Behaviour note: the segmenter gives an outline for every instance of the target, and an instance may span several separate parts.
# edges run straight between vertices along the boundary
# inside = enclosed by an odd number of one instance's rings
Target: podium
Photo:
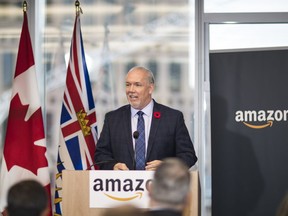
[[[90,216],[101,216],[108,208],[90,208],[90,197],[89,195],[90,191],[89,187],[90,183],[90,172],[95,172],[100,179],[101,172],[93,170],[88,171],[79,171],[63,170],[62,175],[62,191],[63,189],[62,198],[62,216],[77,216],[81,215]],[[192,182],[191,189],[191,201],[189,205],[184,212],[184,216],[200,216],[200,191],[199,176],[198,171],[191,171]],[[124,171],[106,171],[109,172],[126,172]]]

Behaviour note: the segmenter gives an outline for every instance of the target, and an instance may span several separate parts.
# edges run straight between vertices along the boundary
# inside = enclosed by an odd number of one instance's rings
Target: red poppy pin
[[[154,116],[157,120],[158,119],[161,117],[161,113],[159,112],[154,112]]]

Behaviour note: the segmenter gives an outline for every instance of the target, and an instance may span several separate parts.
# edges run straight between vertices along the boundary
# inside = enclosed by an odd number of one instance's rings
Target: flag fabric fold
[[[54,202],[55,206],[55,211],[54,215],[62,215],[62,170],[83,170],[98,169],[94,165],[94,156],[98,135],[96,114],[91,85],[85,58],[80,21],[80,15],[78,12],[76,15],[70,49],[70,56],[66,78],[66,87],[64,91],[60,121],[60,131],[57,164],[56,184],[55,193],[55,198]]]
[[[37,84],[33,51],[29,32],[27,15],[25,11],[19,45],[16,66],[12,88],[12,93],[7,124],[6,134],[3,152],[3,158],[1,166],[0,183],[0,211],[2,212],[6,206],[6,198],[8,189],[14,184],[22,180],[29,179],[33,179],[41,182],[43,186],[45,186],[50,198],[50,181],[46,147],[46,142],[44,130],[44,126],[39,94]]]

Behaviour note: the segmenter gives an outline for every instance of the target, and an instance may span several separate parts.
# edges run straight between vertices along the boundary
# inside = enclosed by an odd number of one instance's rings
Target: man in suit
[[[197,159],[193,145],[186,126],[182,112],[173,109],[158,103],[152,99],[152,95],[154,88],[154,78],[153,74],[150,70],[143,67],[136,66],[128,71],[126,78],[126,94],[129,105],[123,106],[116,110],[110,112],[105,115],[104,125],[97,144],[95,155],[95,162],[99,163],[100,169],[109,170],[155,170],[161,163],[164,158],[171,157],[177,157],[184,161],[189,168],[196,163]],[[138,147],[144,143],[145,147]],[[142,120],[142,124],[137,122]],[[143,125],[142,130],[139,125]],[[143,156],[140,156],[139,150]]]
[[[191,176],[188,167],[182,161],[177,158],[168,158],[163,161],[157,168],[154,174],[152,182],[149,186],[149,191],[150,201],[149,205],[150,209],[143,215],[147,216],[183,216],[184,210],[188,207],[190,199],[190,182]]]

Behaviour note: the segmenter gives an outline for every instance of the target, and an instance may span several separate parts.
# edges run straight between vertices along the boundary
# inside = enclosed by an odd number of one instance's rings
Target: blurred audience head
[[[7,201],[7,209],[8,216],[44,216],[48,215],[49,211],[49,202],[48,195],[44,187],[38,182],[34,180],[24,180],[14,185],[8,190]]]
[[[180,159],[174,158],[168,158],[161,163],[157,168],[155,172],[154,177],[150,186],[149,193],[151,201],[151,207],[179,208],[182,209],[187,203],[189,197],[190,191],[190,180],[191,176],[188,168]]]

